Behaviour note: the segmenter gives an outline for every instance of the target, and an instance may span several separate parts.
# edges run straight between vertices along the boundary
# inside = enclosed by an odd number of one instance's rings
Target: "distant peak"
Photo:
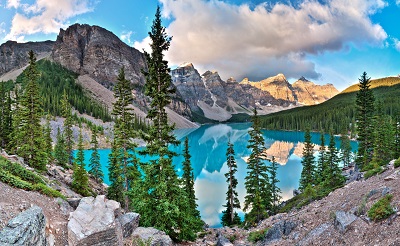
[[[308,82],[310,81],[308,80],[303,76],[302,76],[297,80],[301,81]]]
[[[178,66],[182,68],[185,67],[192,67],[193,68],[194,67],[192,63],[188,62],[185,62],[181,64]]]

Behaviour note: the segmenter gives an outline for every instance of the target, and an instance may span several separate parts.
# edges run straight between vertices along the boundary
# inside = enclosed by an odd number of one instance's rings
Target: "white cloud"
[[[400,40],[396,38],[393,38],[394,46],[396,49],[396,50],[400,52]]]
[[[9,0],[7,4],[14,3],[13,7],[18,8],[23,11],[20,13],[16,13],[13,18],[10,32],[6,35],[5,39],[17,40],[22,38],[22,36],[42,32],[47,34],[50,33],[58,33],[60,28],[64,28],[69,24],[68,21],[70,18],[87,12],[92,11],[91,4],[91,0],[60,0],[56,1],[50,0],[36,0],[34,4],[22,4],[17,0]]]
[[[143,51],[144,50],[149,53],[151,52],[151,48],[150,45],[151,41],[150,37],[147,37],[141,41],[135,41],[133,45],[133,47],[140,51]]]
[[[173,37],[168,57],[173,66],[185,61],[192,61],[199,70],[212,69],[218,69],[223,79],[233,76],[239,79],[247,75],[253,80],[283,72],[288,77],[300,77],[317,78],[321,75],[315,70],[315,64],[306,59],[308,55],[316,55],[329,51],[336,51],[348,48],[350,44],[357,46],[368,45],[381,45],[388,36],[380,25],[372,23],[369,16],[385,7],[387,3],[381,0],[329,0],[325,5],[317,1],[311,1],[305,0],[296,7],[279,3],[272,5],[261,4],[253,8],[245,4],[239,6],[216,0],[209,1],[201,0],[160,0],[163,5],[163,16],[168,16],[173,20],[166,30]]]
[[[128,44],[128,45],[132,45],[131,38],[130,40],[132,33],[133,35],[133,31],[122,31],[122,32],[120,36],[121,40]]]
[[[9,8],[15,8],[17,9],[20,5],[20,0],[7,0],[7,2],[6,7]]]
[[[400,6],[400,0],[396,0],[396,4]]]

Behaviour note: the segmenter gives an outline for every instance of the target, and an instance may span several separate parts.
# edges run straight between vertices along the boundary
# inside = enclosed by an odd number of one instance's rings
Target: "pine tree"
[[[400,117],[396,117],[396,119],[393,124],[394,124],[393,129],[394,127],[394,147],[393,152],[395,160],[396,159],[400,158]]]
[[[68,158],[68,154],[66,151],[65,141],[64,137],[60,131],[60,130],[58,127],[56,138],[57,142],[54,149],[54,156],[57,161],[57,164],[65,168],[67,168]]]
[[[341,154],[341,158],[344,166],[346,167],[350,165],[352,155],[351,148],[350,140],[348,134],[345,132],[344,131],[341,135],[340,140],[341,140],[340,144]]]
[[[51,134],[51,129],[49,115],[47,115],[46,118],[46,122],[44,130],[45,146],[45,148],[44,148],[47,154],[49,161],[52,161],[52,156],[53,148]]]
[[[275,214],[279,211],[278,210],[279,203],[282,198],[280,194],[281,194],[281,190],[280,189],[277,185],[278,182],[279,184],[279,181],[277,177],[277,173],[278,165],[275,160],[275,158],[276,157],[272,156],[271,163],[271,167],[269,168],[270,178],[271,188],[272,204],[272,208],[271,210],[273,214]]]
[[[191,240],[195,238],[195,232],[202,228],[196,227],[198,219],[188,213],[186,208],[190,203],[185,191],[181,189],[179,180],[172,163],[172,157],[178,155],[173,151],[171,151],[168,147],[179,143],[173,134],[174,126],[168,123],[167,114],[165,108],[171,101],[173,90],[168,62],[164,58],[163,52],[168,50],[171,39],[167,35],[165,29],[162,25],[160,8],[158,6],[155,17],[153,21],[152,29],[149,33],[151,41],[150,45],[152,50],[151,54],[145,53],[148,66],[148,70],[144,73],[146,79],[145,90],[145,95],[151,99],[150,106],[147,117],[152,123],[149,127],[147,134],[142,137],[148,143],[143,153],[155,158],[142,166],[145,176],[142,184],[144,189],[142,193],[142,197],[135,199],[135,208],[142,216],[141,222],[145,226],[153,226],[164,231],[169,235],[176,240],[182,240],[186,239]]]
[[[90,174],[94,177],[97,182],[102,183],[103,181],[103,172],[101,168],[100,160],[100,156],[98,150],[97,130],[97,129],[95,125],[92,129],[92,138],[91,142],[92,146],[91,150],[92,150],[91,156],[89,162],[90,162],[89,167],[90,167],[89,174]]]
[[[133,101],[131,82],[125,79],[125,75],[124,68],[121,68],[117,79],[117,83],[114,88],[114,95],[116,99],[115,103],[113,103],[113,109],[112,114],[115,118],[114,133],[115,136],[117,153],[121,154],[119,166],[122,170],[120,172],[124,181],[123,185],[124,189],[124,200],[118,201],[125,206],[125,210],[128,211],[130,206],[130,200],[129,202],[128,192],[133,183],[139,182],[140,176],[138,169],[137,159],[134,153],[137,146],[132,140],[137,136],[137,132],[133,130],[134,118],[133,108],[130,106]]]
[[[121,161],[121,150],[117,145],[115,137],[111,145],[111,152],[109,155],[109,166],[108,164],[109,176],[110,184],[107,190],[107,198],[110,199],[117,201],[124,201],[124,192],[123,194],[124,189],[123,182],[124,182],[122,174],[122,170],[120,165]]]
[[[237,169],[237,165],[235,159],[235,154],[233,146],[229,139],[228,146],[226,154],[227,160],[228,171],[225,175],[228,186],[228,190],[226,194],[226,199],[227,203],[225,204],[226,209],[223,213],[222,218],[222,226],[228,226],[237,225],[241,223],[240,218],[235,210],[236,208],[240,209],[240,203],[238,198],[238,194],[236,190],[237,185],[238,181],[235,176]]]
[[[357,112],[356,116],[357,124],[358,139],[359,143],[358,150],[358,155],[356,161],[357,165],[361,168],[368,165],[368,163],[371,159],[371,155],[373,147],[373,125],[374,103],[374,96],[372,91],[370,88],[370,78],[365,71],[361,76],[359,80],[359,90],[356,96],[356,106]]]
[[[323,173],[326,168],[326,155],[325,138],[324,134],[325,135],[323,131],[321,131],[320,135],[320,139],[321,143],[320,144],[316,170],[315,175],[316,184],[319,184],[324,181]]]
[[[14,110],[12,112],[12,122],[11,133],[9,134],[9,138],[10,142],[7,146],[7,150],[15,154],[20,146],[21,145],[20,130],[22,123],[21,117],[22,111],[20,106],[21,102],[21,97],[19,96],[20,94],[17,86],[16,85],[14,89],[15,99],[13,105]]]
[[[46,170],[46,166],[48,158],[45,148],[46,145],[43,132],[43,128],[40,124],[40,120],[42,115],[41,100],[39,93],[38,82],[39,74],[36,67],[36,58],[32,50],[29,53],[29,65],[25,72],[27,80],[23,96],[20,101],[20,107],[18,113],[18,125],[14,130],[13,134],[14,146],[18,155],[24,158],[28,165],[42,171]],[[18,146],[14,144],[18,142]]]
[[[250,138],[247,148],[251,149],[251,153],[247,163],[248,172],[245,178],[245,186],[247,194],[245,197],[244,210],[248,211],[251,207],[251,211],[245,216],[245,221],[251,223],[256,223],[267,217],[266,210],[271,207],[271,199],[269,178],[267,173],[268,169],[265,163],[266,158],[265,153],[264,139],[261,132],[260,123],[256,108],[255,107],[252,119],[252,128],[249,132]]]
[[[73,160],[73,129],[72,131],[73,122],[72,109],[70,103],[69,103],[67,94],[65,90],[64,89],[62,100],[61,98],[62,112],[62,116],[65,118],[64,123],[64,130],[63,134],[65,139],[65,142],[66,150],[68,154],[68,164],[71,165]]]
[[[302,173],[301,171],[300,185],[300,189],[303,190],[309,185],[312,185],[316,183],[315,180],[315,159],[313,154],[314,145],[311,141],[311,136],[309,128],[307,128],[305,132],[305,136],[304,137],[305,139],[303,151],[303,157],[301,162],[303,166]]]
[[[8,92],[5,86],[5,82],[0,82],[0,98],[2,98],[2,100],[0,100],[0,148],[6,149],[9,144],[10,140],[10,135],[12,131],[12,102],[9,90]]]
[[[72,188],[78,193],[85,196],[89,196],[90,194],[88,177],[87,173],[85,169],[85,162],[84,155],[83,140],[82,129],[80,125],[80,131],[78,141],[78,149],[73,168],[72,184]]]
[[[324,172],[324,181],[323,186],[331,190],[333,190],[343,185],[345,181],[345,179],[343,175],[339,166],[340,161],[338,155],[338,150],[336,149],[334,136],[333,134],[333,130],[331,130],[330,137],[327,154],[327,167]]]
[[[195,193],[194,186],[194,178],[193,169],[191,165],[191,161],[190,160],[191,156],[189,152],[189,142],[188,137],[186,137],[184,143],[184,148],[183,155],[184,159],[183,166],[183,170],[182,179],[183,187],[189,200],[189,204],[188,208],[190,213],[196,218],[200,219],[200,214],[197,208]]]

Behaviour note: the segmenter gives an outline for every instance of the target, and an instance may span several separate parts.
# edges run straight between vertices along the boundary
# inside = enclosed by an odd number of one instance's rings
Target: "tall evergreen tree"
[[[324,172],[324,181],[323,185],[327,188],[331,190],[333,190],[343,185],[345,181],[345,179],[340,168],[339,167],[340,160],[338,156],[338,150],[336,149],[334,136],[333,134],[333,130],[331,130],[330,137],[327,154],[327,167]]]
[[[316,183],[315,180],[315,159],[313,154],[314,150],[314,145],[311,141],[311,136],[309,128],[307,128],[305,132],[305,136],[304,137],[305,139],[303,151],[303,157],[301,162],[303,166],[302,173],[301,171],[300,185],[300,189],[303,190],[309,185],[312,185]]]
[[[0,98],[2,98],[2,100],[0,100],[0,148],[6,149],[8,145],[10,140],[10,136],[12,129],[12,111],[11,106],[12,102],[9,90],[8,92],[5,86],[5,82],[0,82]]]
[[[274,156],[272,156],[271,163],[271,167],[269,168],[270,178],[271,188],[272,206],[271,211],[274,215],[275,214],[279,211],[278,210],[279,203],[282,198],[280,194],[281,194],[281,190],[280,189],[277,185],[278,182],[279,184],[279,181],[277,177],[277,173],[278,165],[276,161]]]
[[[340,140],[341,157],[344,167],[349,166],[350,163],[352,158],[351,146],[349,137],[347,133],[345,132],[344,131],[341,135]]]
[[[22,124],[21,114],[22,116],[21,101],[20,93],[17,85],[14,89],[15,98],[13,103],[13,107],[14,109],[12,112],[12,123],[11,132],[9,135],[9,139],[10,141],[7,147],[8,150],[12,153],[16,153],[18,148],[21,144],[20,131],[19,131]]]
[[[44,132],[45,148],[44,148],[47,154],[49,161],[52,161],[53,146],[52,142],[51,133],[50,119],[50,115],[46,115],[46,123],[44,128]]]
[[[395,160],[396,159],[400,158],[400,117],[398,116],[397,116],[395,121],[394,122],[394,154],[393,152]]]
[[[228,186],[228,190],[226,193],[226,200],[227,202],[225,206],[226,210],[223,211],[222,220],[222,226],[228,226],[237,225],[241,223],[240,218],[235,210],[236,209],[240,209],[240,203],[238,198],[238,194],[236,190],[237,185],[238,181],[235,175],[237,171],[237,164],[235,158],[235,154],[233,146],[229,139],[228,146],[226,154],[227,160],[228,171],[225,175]]]
[[[57,128],[57,132],[56,139],[57,141],[54,150],[54,156],[57,161],[57,164],[65,168],[67,168],[68,158],[68,154],[66,151],[65,140],[60,130],[60,128]]]
[[[265,153],[264,139],[261,130],[260,123],[256,108],[252,117],[252,128],[249,132],[250,138],[247,148],[251,149],[251,153],[247,163],[247,174],[245,178],[245,186],[247,194],[245,197],[244,210],[246,211],[251,208],[251,210],[245,217],[246,222],[252,223],[256,223],[267,217],[266,210],[270,208],[271,202],[270,186],[268,174],[268,168],[265,163],[266,156]]]
[[[128,192],[132,184],[139,182],[140,177],[140,173],[138,169],[138,161],[134,153],[137,146],[132,140],[137,136],[137,132],[133,130],[134,118],[133,110],[131,103],[133,102],[132,89],[131,83],[125,77],[124,68],[121,68],[117,79],[117,83],[114,88],[114,95],[116,99],[115,103],[113,103],[113,109],[112,114],[114,115],[115,119],[114,131],[117,154],[121,155],[119,159],[119,168],[121,168],[120,174],[121,174],[124,181],[123,185],[124,191],[124,200],[119,202],[125,206],[125,210],[128,211],[130,206],[130,200],[129,202]]]
[[[326,168],[326,154],[325,139],[325,135],[323,131],[321,131],[320,134],[320,144],[316,170],[315,175],[316,184],[318,184],[322,182],[324,180],[323,173]]]
[[[365,71],[361,76],[359,80],[359,90],[356,96],[356,106],[357,112],[356,116],[357,124],[358,139],[359,143],[358,150],[358,155],[356,161],[357,165],[362,168],[368,164],[371,159],[371,155],[373,147],[373,125],[374,103],[374,96],[372,91],[370,88],[370,78]]]
[[[107,198],[110,199],[117,201],[124,201],[124,190],[122,170],[120,165],[121,161],[121,150],[118,146],[116,142],[116,138],[115,137],[111,145],[111,152],[109,155],[109,163],[108,167],[109,173],[109,178],[110,184],[107,190]]]
[[[72,188],[78,193],[82,195],[86,196],[90,195],[88,177],[87,173],[85,169],[85,162],[84,155],[83,140],[82,129],[80,125],[80,131],[78,141],[78,149],[73,168],[72,184]]]
[[[180,143],[176,139],[173,133],[174,126],[168,123],[167,114],[165,108],[171,101],[171,97],[174,92],[171,83],[170,69],[168,67],[168,63],[164,58],[163,52],[169,50],[171,38],[167,36],[165,29],[162,25],[160,8],[158,6],[149,37],[150,36],[151,41],[151,54],[145,53],[148,66],[148,70],[144,72],[146,78],[145,91],[145,95],[151,99],[150,106],[147,117],[152,123],[149,127],[148,132],[144,137],[147,143],[144,153],[154,158],[148,163],[141,166],[145,176],[143,183],[144,192],[142,192],[142,197],[135,200],[135,208],[142,216],[141,223],[146,226],[153,226],[164,231],[176,240],[194,239],[196,231],[202,229],[196,226],[198,219],[187,213],[186,207],[188,206],[189,201],[184,190],[180,186],[180,182],[172,164],[172,157],[178,155],[167,147]]]
[[[191,161],[190,160],[191,156],[189,152],[189,142],[188,137],[186,137],[184,143],[184,148],[183,155],[184,159],[183,166],[183,170],[182,179],[183,187],[186,192],[187,196],[189,200],[189,204],[188,208],[190,213],[195,217],[199,219],[200,219],[200,214],[197,208],[195,193],[194,186],[194,178],[193,169],[191,165]]]
[[[68,100],[68,97],[66,92],[64,89],[62,100],[61,98],[62,111],[62,115],[65,119],[64,122],[64,130],[63,134],[65,141],[66,150],[68,154],[68,164],[71,165],[73,161],[73,132],[72,128],[73,124],[72,108]]]
[[[90,167],[89,174],[90,174],[94,177],[97,182],[103,182],[103,172],[101,168],[100,159],[100,155],[98,151],[97,129],[95,125],[92,129],[92,138],[91,142],[92,146],[91,150],[92,150],[89,167]]]
[[[14,129],[13,136],[14,143],[18,143],[18,145],[14,145],[17,154],[25,159],[28,165],[42,171],[46,170],[46,166],[48,158],[45,148],[45,144],[43,127],[40,124],[40,120],[42,115],[41,100],[39,93],[38,82],[39,74],[36,67],[36,58],[33,51],[29,51],[29,65],[25,72],[27,81],[24,90],[24,94],[20,101],[20,108],[18,112],[18,126]]]

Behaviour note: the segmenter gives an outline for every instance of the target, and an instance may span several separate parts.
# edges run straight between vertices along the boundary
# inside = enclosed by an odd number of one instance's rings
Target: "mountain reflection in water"
[[[238,167],[238,171],[236,175],[238,182],[237,190],[241,204],[243,204],[245,195],[244,180],[246,173],[246,161],[250,154],[250,150],[247,147],[249,138],[248,131],[251,125],[247,123],[204,125],[197,129],[178,129],[174,133],[181,142],[180,146],[172,147],[177,153],[181,154],[184,148],[183,143],[185,136],[189,138],[190,153],[192,157],[191,162],[193,167],[195,179],[195,190],[197,199],[197,203],[203,220],[212,227],[220,227],[220,218],[224,209],[227,186],[226,179],[224,175],[228,170],[226,163],[226,153],[228,138],[234,144],[235,156]],[[279,165],[277,176],[280,181],[278,184],[282,192],[282,196],[284,200],[291,198],[293,190],[298,187],[302,166],[301,165],[301,155],[303,147],[304,136],[304,132],[272,131],[263,130],[267,157],[275,156]],[[100,150],[101,162],[105,176],[105,183],[109,183],[107,166],[110,150]],[[182,168],[183,156],[175,157],[173,162],[178,173],[182,175]],[[312,141],[317,145],[320,141],[320,135],[316,133],[312,133]],[[85,159],[88,164],[91,151],[85,151]],[[357,143],[352,141],[351,144],[354,151],[357,149]],[[339,148],[340,142],[336,137],[336,147]],[[326,145],[329,141],[329,136],[325,135]],[[142,162],[149,159],[146,157],[142,157]],[[243,217],[243,212],[239,210],[239,214]],[[315,145],[316,152],[319,146]]]

